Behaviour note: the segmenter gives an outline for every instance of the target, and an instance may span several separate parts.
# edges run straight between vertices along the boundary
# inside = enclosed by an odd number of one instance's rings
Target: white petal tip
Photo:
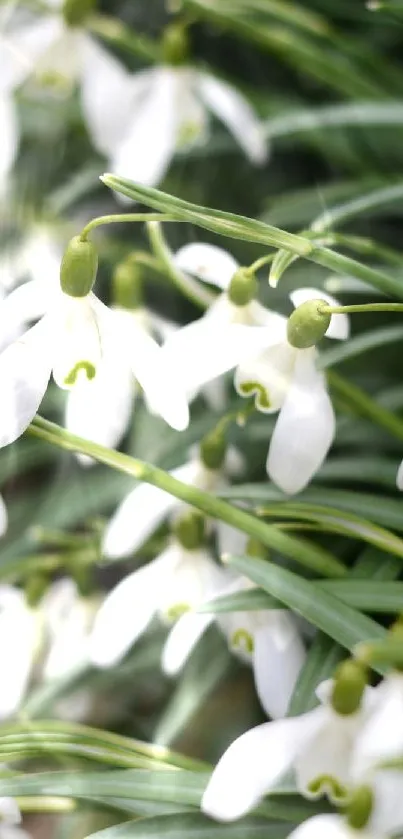
[[[396,478],[396,484],[397,488],[399,491],[403,491],[403,461],[402,461],[399,467]]]

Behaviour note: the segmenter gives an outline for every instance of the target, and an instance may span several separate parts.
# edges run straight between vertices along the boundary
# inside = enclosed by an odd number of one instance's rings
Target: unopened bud
[[[185,26],[179,23],[174,23],[167,26],[164,31],[162,39],[162,52],[164,62],[170,65],[177,66],[188,63],[190,48],[189,38]]]
[[[199,513],[195,511],[191,511],[178,519],[173,527],[173,532],[176,538],[186,550],[195,550],[203,545],[205,533],[205,518]]]
[[[373,809],[374,799],[372,789],[366,784],[355,789],[346,807],[346,816],[349,826],[356,830],[362,830],[367,824],[370,818]]]
[[[331,315],[323,311],[323,307],[329,305],[325,300],[317,299],[308,301],[298,306],[288,319],[287,330],[287,338],[290,345],[298,349],[305,349],[316,345],[325,335],[329,327],[331,319]]]
[[[91,241],[81,239],[80,236],[75,236],[69,242],[63,255],[60,271],[60,285],[63,292],[71,296],[80,298],[88,295],[94,284],[96,277],[98,265],[98,255],[95,246]]]
[[[96,0],[64,0],[62,11],[63,17],[66,24],[71,27],[80,26],[92,12],[95,8],[96,4]]]
[[[349,660],[340,664],[335,673],[331,702],[333,708],[339,715],[346,716],[355,713],[360,707],[363,694],[367,685],[366,669],[360,662]]]
[[[226,442],[222,433],[216,430],[214,430],[203,438],[202,439],[200,445],[200,457],[203,464],[207,469],[214,470],[220,469],[223,465],[226,453]]]
[[[248,273],[246,269],[241,268],[236,271],[231,280],[228,290],[228,296],[231,302],[235,305],[241,307],[246,305],[255,298],[257,292],[258,284],[254,275]]]
[[[129,258],[116,266],[114,273],[112,282],[113,292],[113,304],[124,309],[133,310],[138,308],[142,303],[142,282],[141,269],[139,265]]]

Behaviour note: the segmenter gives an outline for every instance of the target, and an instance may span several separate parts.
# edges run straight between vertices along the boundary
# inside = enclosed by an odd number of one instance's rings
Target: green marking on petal
[[[203,133],[203,129],[197,121],[192,121],[188,120],[182,124],[179,130],[176,141],[176,146],[178,150],[184,149],[197,142]]]
[[[230,646],[235,649],[240,649],[247,653],[252,654],[254,650],[254,641],[252,636],[245,628],[240,628],[234,632],[230,639]]]
[[[271,403],[269,397],[268,392],[260,382],[254,381],[247,381],[249,382],[244,382],[239,385],[240,394],[246,397],[255,396],[255,405],[257,409],[266,410],[271,409]]]
[[[165,615],[168,620],[173,622],[178,620],[182,615],[190,611],[190,607],[189,604],[183,603],[177,603],[170,607],[165,611]]]
[[[326,794],[333,801],[341,802],[346,800],[348,796],[348,790],[335,778],[333,776],[324,774],[324,775],[319,776],[310,782],[307,788],[309,793],[310,793],[316,797]]]
[[[57,93],[64,94],[68,93],[72,87],[72,81],[70,77],[66,76],[61,73],[51,69],[43,70],[44,71],[39,70],[34,74],[38,84],[51,90]]]
[[[94,365],[90,362],[86,361],[80,361],[73,367],[64,380],[65,385],[69,386],[73,386],[77,380],[78,374],[82,371],[84,372],[88,380],[94,379],[96,374],[96,369]]]

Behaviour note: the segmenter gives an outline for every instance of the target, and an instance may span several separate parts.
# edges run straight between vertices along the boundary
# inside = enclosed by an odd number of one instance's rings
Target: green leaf
[[[245,818],[233,824],[227,825],[220,824],[209,819],[201,813],[180,813],[169,816],[160,816],[128,822],[108,828],[91,835],[88,839],[163,839],[217,839],[263,839],[286,839],[290,831],[290,827],[277,824],[272,825],[265,819],[254,817]]]
[[[342,646],[351,651],[358,643],[370,639],[382,639],[385,635],[385,629],[374,621],[348,606],[338,598],[309,581],[288,570],[254,557],[228,557],[228,564],[234,567],[254,583],[279,600],[297,614],[299,614]]]
[[[380,328],[355,336],[335,347],[322,351],[319,356],[318,361],[318,367],[325,369],[380,347],[403,340],[403,328],[400,324]]]

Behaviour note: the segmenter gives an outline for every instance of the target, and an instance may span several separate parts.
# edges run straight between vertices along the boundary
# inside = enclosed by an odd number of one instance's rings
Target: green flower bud
[[[95,8],[96,4],[96,0],[65,0],[62,8],[62,12],[65,22],[68,26],[73,27],[82,25]]]
[[[62,259],[60,271],[60,284],[63,292],[73,297],[84,297],[88,295],[94,284],[96,277],[98,265],[98,255],[94,245],[90,240],[82,240],[79,236],[75,236],[70,241],[67,246]]]
[[[202,439],[200,445],[200,457],[202,462],[205,467],[211,470],[219,470],[223,465],[226,453],[226,444],[225,439],[222,433],[216,430],[214,430],[203,438]]]
[[[245,268],[239,268],[232,278],[228,290],[228,297],[233,304],[240,307],[247,305],[256,296],[258,285],[257,281],[254,275],[249,274]]]
[[[162,51],[164,63],[174,66],[179,66],[187,63],[189,58],[190,48],[189,38],[185,26],[180,23],[174,23],[167,26],[163,32],[162,41]]]
[[[366,669],[361,663],[353,660],[348,660],[341,663],[335,672],[333,690],[331,700],[332,707],[339,715],[346,716],[355,713],[360,707],[362,698],[367,682]]]
[[[176,538],[186,550],[195,550],[203,545],[205,533],[205,517],[196,511],[192,511],[180,517],[173,526],[173,532]]]
[[[44,573],[38,572],[30,575],[25,582],[24,590],[26,602],[31,608],[35,608],[39,604],[49,585],[49,579]]]
[[[116,266],[113,276],[112,284],[113,290],[113,304],[122,308],[130,310],[137,309],[142,303],[142,278],[141,269],[139,265],[129,258]]]
[[[346,816],[349,826],[356,830],[362,830],[367,824],[370,818],[373,809],[374,799],[372,789],[368,786],[364,785],[357,788],[353,793],[346,807]]]
[[[317,299],[308,301],[298,306],[288,319],[287,330],[287,338],[289,343],[294,347],[298,349],[305,349],[316,345],[324,336],[330,324],[331,319],[331,315],[321,310],[323,306],[328,306],[328,303],[323,300]]]

